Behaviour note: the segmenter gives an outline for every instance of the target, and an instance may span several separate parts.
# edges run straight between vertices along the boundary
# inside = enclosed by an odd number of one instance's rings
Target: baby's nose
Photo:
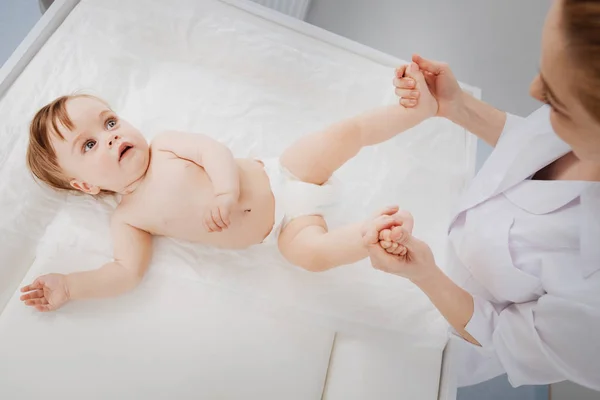
[[[112,135],[109,137],[108,146],[111,147],[116,143],[116,142],[119,138],[119,136],[117,135]]]

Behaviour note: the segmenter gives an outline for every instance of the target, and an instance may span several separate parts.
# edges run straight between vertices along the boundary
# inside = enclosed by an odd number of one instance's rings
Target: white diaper
[[[336,205],[338,198],[336,191],[338,185],[331,179],[323,185],[311,184],[300,180],[289,171],[281,165],[279,158],[272,158],[260,161],[264,163],[264,168],[269,179],[271,187],[275,200],[275,222],[273,228],[267,237],[263,240],[262,244],[276,243],[279,235],[284,226],[293,219],[302,216],[306,216],[317,215],[322,216],[326,208]]]

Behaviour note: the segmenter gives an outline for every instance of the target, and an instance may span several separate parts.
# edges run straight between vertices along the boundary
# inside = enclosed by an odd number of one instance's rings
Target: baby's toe
[[[380,231],[379,236],[379,240],[381,241],[385,241],[390,242],[391,240],[391,230],[389,229],[384,229]]]

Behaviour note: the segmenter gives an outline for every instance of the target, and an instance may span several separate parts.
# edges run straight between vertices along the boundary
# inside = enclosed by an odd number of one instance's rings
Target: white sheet
[[[214,0],[180,0],[173,2],[130,0],[84,0],[57,30],[0,102],[0,116],[9,123],[0,127],[0,205],[4,211],[0,219],[0,301],[13,296],[0,318],[1,388],[18,375],[12,361],[34,373],[43,373],[45,365],[18,364],[24,351],[33,355],[43,352],[47,359],[67,352],[80,362],[75,354],[93,343],[96,349],[88,359],[100,362],[102,353],[117,357],[137,337],[143,343],[194,345],[188,359],[205,359],[206,352],[223,350],[225,342],[210,347],[212,337],[202,334],[212,324],[223,336],[228,324],[246,314],[236,307],[246,302],[257,325],[274,318],[280,330],[288,326],[317,325],[314,337],[304,340],[304,333],[284,335],[275,350],[290,348],[292,342],[314,343],[314,352],[288,353],[290,359],[310,354],[305,364],[289,371],[288,377],[312,369],[302,384],[315,392],[323,382],[317,378],[327,366],[332,330],[356,332],[370,325],[401,332],[414,343],[441,351],[446,339],[444,322],[425,297],[406,281],[374,271],[364,262],[320,274],[311,274],[287,264],[277,252],[258,247],[240,252],[223,252],[162,238],[155,240],[155,257],[145,282],[133,293],[111,301],[70,304],[56,314],[39,315],[18,303],[17,286],[22,277],[26,282],[43,273],[95,268],[112,257],[107,226],[111,206],[80,196],[65,197],[35,186],[23,168],[28,122],[37,108],[59,95],[83,89],[106,98],[120,114],[142,130],[150,138],[164,128],[203,132],[227,143],[237,156],[274,156],[300,136],[337,120],[393,100],[393,69]],[[416,220],[415,234],[430,243],[439,261],[443,264],[447,224],[452,204],[470,176],[467,133],[446,121],[433,119],[381,146],[367,149],[339,172],[338,178],[345,183],[343,205],[327,219],[332,226],[359,220],[386,204],[397,203],[413,212]],[[189,331],[179,338],[177,330],[162,330],[169,314],[188,319],[172,325]],[[290,398],[292,392],[278,392],[260,380],[263,398]],[[221,303],[231,319],[226,324],[208,311]],[[106,363],[100,370],[112,378],[130,370],[126,367],[112,371]],[[55,373],[73,373],[77,368],[66,365],[52,366]],[[73,343],[76,337],[89,339],[86,345]],[[164,370],[147,370],[149,376],[159,376]],[[143,354],[142,346],[131,349],[131,354]],[[216,302],[204,298],[214,290]],[[264,367],[264,372],[277,370],[274,365]],[[200,332],[200,344],[190,332]],[[166,357],[171,352],[152,350]],[[176,294],[187,290],[180,300]]]

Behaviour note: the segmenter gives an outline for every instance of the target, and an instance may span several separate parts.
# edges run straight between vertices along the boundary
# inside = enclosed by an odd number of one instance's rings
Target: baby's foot
[[[411,93],[415,93],[414,97],[415,103],[411,103],[409,108],[422,109],[429,116],[436,116],[438,109],[438,105],[437,101],[430,91],[424,75],[417,64],[413,62],[405,69],[405,77],[413,79],[415,82],[415,87]],[[401,102],[402,105],[406,106],[406,105]]]
[[[408,252],[404,246],[396,242],[391,238],[392,230],[388,229],[384,229],[380,231],[379,238],[379,243],[381,247],[391,254],[403,256]]]

